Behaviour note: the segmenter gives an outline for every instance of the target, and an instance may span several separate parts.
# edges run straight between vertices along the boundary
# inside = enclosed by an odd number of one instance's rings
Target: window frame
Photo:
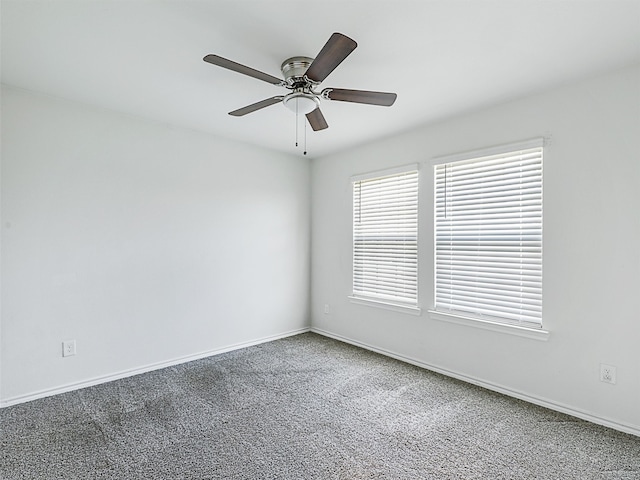
[[[416,315],[420,315],[418,283],[419,278],[418,273],[419,257],[418,259],[419,191],[420,177],[419,164],[416,163],[352,176],[350,180],[352,204],[352,292],[348,297],[352,303],[386,309]],[[415,268],[415,274],[410,276],[415,287],[415,300],[409,301],[369,292],[356,288],[356,282],[358,263],[357,242],[357,230],[356,221],[357,209],[355,196],[357,183],[372,180],[380,180],[391,177],[402,176],[410,173],[415,173],[415,205],[413,209],[415,213],[415,222],[412,224],[415,232],[414,244],[415,252],[413,256],[415,259],[411,268]],[[399,281],[398,285],[404,283]],[[362,204],[358,204],[359,209]]]
[[[437,212],[437,184],[436,171],[438,166],[460,162],[472,162],[483,158],[508,154],[519,151],[540,148],[540,169],[542,169],[544,153],[544,148],[548,142],[543,138],[536,138],[527,141],[507,144],[489,148],[439,157],[432,159],[432,172],[434,176],[433,206],[434,212],[433,226],[434,230],[433,259],[433,304],[429,311],[430,318],[459,324],[529,337],[544,340],[548,338],[549,332],[543,328],[542,313],[538,324],[527,322],[519,322],[506,318],[478,315],[468,311],[451,309],[439,309],[436,305],[436,290],[439,285],[436,275],[437,271],[436,257],[438,246],[436,236],[437,230],[436,225],[438,221]],[[542,270],[542,241],[540,241],[540,267]],[[540,271],[539,285],[542,294],[542,271]],[[542,188],[543,174],[540,170],[540,184]],[[540,235],[542,239],[542,224],[540,224]],[[542,208],[543,198],[540,198],[540,208]],[[542,212],[540,218],[542,222]]]

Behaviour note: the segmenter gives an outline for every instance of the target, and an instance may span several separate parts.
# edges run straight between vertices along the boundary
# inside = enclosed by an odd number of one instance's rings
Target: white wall
[[[315,329],[495,388],[546,405],[640,435],[640,97],[640,68],[632,68],[457,118],[312,162],[312,323]],[[426,311],[433,306],[433,177],[430,161],[434,157],[550,135],[552,140],[545,150],[544,165],[543,322],[550,335],[547,342],[433,320]],[[415,316],[349,303],[347,295],[351,293],[351,175],[416,162],[421,162],[419,291],[422,316]],[[599,363],[617,366],[617,385],[599,382]],[[324,314],[324,304],[330,304],[330,314]]]
[[[6,404],[153,365],[292,332],[309,326],[309,207],[310,169],[308,160],[264,151],[188,130],[183,130],[2,86],[2,234],[1,399]],[[76,339],[77,356],[61,358],[61,341]]]

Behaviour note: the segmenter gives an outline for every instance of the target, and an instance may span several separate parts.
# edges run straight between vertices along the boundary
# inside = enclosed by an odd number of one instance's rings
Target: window
[[[353,294],[351,298],[370,300],[400,306],[417,307],[417,266],[418,180],[417,164],[408,167],[352,177],[353,193]]]
[[[542,328],[542,166],[543,152],[541,139],[514,146],[472,154],[471,158],[451,157],[435,161],[435,311],[494,322]]]

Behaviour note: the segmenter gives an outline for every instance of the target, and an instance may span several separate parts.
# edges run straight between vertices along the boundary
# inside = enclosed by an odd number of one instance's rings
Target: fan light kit
[[[295,92],[290,94],[289,94],[283,98],[283,104],[288,108],[295,113],[307,114],[320,107],[320,102],[317,96],[312,93],[300,92]]]
[[[320,109],[320,99],[384,106],[392,106],[398,96],[394,93],[330,88],[326,88],[319,92],[313,90],[358,46],[355,41],[340,33],[334,33],[329,39],[315,59],[302,56],[292,57],[282,62],[281,69],[284,80],[213,54],[204,56],[204,61],[266,82],[278,86],[282,86],[292,91],[288,94],[275,96],[233,111],[228,115],[241,116],[281,102],[290,110],[297,114],[304,114],[313,131],[327,129],[328,125]]]

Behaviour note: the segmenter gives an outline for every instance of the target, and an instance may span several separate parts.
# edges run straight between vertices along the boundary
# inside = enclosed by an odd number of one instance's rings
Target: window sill
[[[529,338],[541,341],[547,341],[551,333],[546,330],[519,326],[478,319],[435,311],[429,310],[429,317],[434,320],[447,322],[508,334]]]
[[[421,310],[419,307],[406,305],[380,300],[350,295],[348,297],[351,303],[385,309],[394,311],[418,316],[421,315]]]

